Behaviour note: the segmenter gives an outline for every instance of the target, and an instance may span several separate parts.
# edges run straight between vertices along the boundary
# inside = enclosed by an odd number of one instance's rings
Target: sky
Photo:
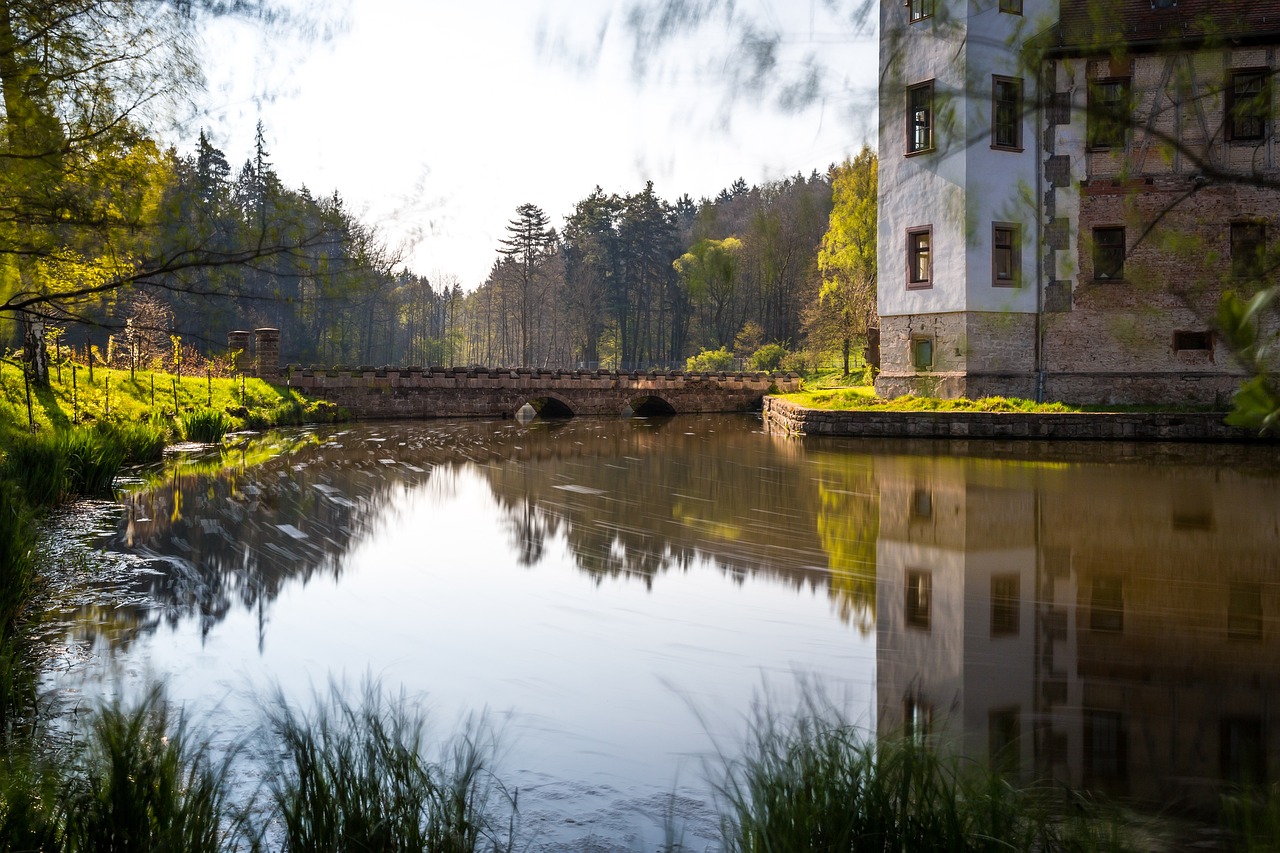
[[[752,184],[827,168],[875,139],[875,36],[830,16],[826,0],[737,0],[742,11],[782,36],[777,77],[796,71],[810,54],[827,66],[816,102],[803,111],[783,110],[767,98],[757,103],[733,82],[727,42],[718,25],[671,40],[658,52],[644,53],[646,74],[637,75],[624,0],[332,0],[314,8],[323,33],[315,38],[267,37],[245,24],[219,24],[206,33],[203,47],[207,92],[180,148],[190,151],[201,126],[237,171],[251,154],[255,125],[261,120],[272,162],[286,185],[326,196],[334,191],[404,259],[404,266],[438,284],[458,281],[466,290],[482,284],[517,206],[530,201],[543,209],[555,227],[598,185],[608,192],[639,192],[650,179],[662,198],[711,197],[740,177]]]

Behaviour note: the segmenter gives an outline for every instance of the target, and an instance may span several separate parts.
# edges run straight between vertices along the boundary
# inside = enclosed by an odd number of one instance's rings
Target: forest
[[[522,204],[514,213],[485,282],[467,293],[453,275],[434,282],[401,266],[370,227],[348,212],[338,191],[323,197],[281,184],[259,127],[255,148],[237,171],[202,131],[195,152],[156,154],[163,180],[150,253],[161,257],[194,243],[215,257],[244,261],[179,265],[89,300],[44,304],[48,343],[116,367],[227,363],[227,332],[262,327],[281,329],[283,362],[307,365],[440,366],[470,365],[594,369],[684,368],[695,355],[707,369],[752,367],[751,356],[761,368],[802,370],[836,359],[847,336],[861,337],[867,323],[845,333],[836,299],[823,296],[822,247],[831,226],[834,183],[854,168],[851,162],[754,187],[739,179],[712,199],[664,201],[649,184],[631,195],[607,194],[597,186],[556,226],[536,204]],[[860,169],[874,173],[874,156],[864,151]],[[21,330],[15,325],[6,336],[17,346]],[[839,265],[830,263],[825,278],[835,281]]]

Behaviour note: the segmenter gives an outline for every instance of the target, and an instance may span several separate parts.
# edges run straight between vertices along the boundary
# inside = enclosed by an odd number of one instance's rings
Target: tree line
[[[819,171],[750,187],[740,178],[713,198],[696,201],[686,194],[671,203],[657,195],[651,182],[632,194],[607,193],[598,186],[577,203],[558,230],[539,206],[528,202],[517,209],[486,281],[462,299],[451,327],[449,351],[464,363],[614,369],[682,368],[699,352],[721,352],[748,357],[768,345],[792,354],[793,367],[842,349],[874,323],[875,156],[867,148],[854,160]],[[851,192],[861,192],[873,215],[856,229],[858,239],[871,246],[871,265],[854,269],[847,254],[850,208],[842,199]],[[852,313],[844,303],[857,291],[863,298]]]

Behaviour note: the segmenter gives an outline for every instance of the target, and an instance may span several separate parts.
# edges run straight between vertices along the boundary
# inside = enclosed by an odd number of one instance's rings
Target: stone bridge
[[[306,369],[293,365],[278,378],[301,392],[342,406],[360,419],[414,419],[438,417],[515,417],[526,404],[541,417],[568,417],[578,415],[645,415],[750,411],[760,408],[764,394],[799,391],[800,380],[797,374],[574,371],[527,369],[446,368]]]

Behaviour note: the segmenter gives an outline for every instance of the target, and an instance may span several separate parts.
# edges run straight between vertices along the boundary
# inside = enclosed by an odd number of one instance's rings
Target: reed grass
[[[284,851],[346,850],[419,851],[426,853],[463,853],[510,850],[512,817],[508,814],[506,839],[495,807],[501,790],[488,767],[494,751],[484,723],[473,726],[447,744],[441,757],[433,761],[425,757],[425,719],[402,697],[390,700],[376,684],[369,684],[357,704],[348,701],[340,687],[334,686],[310,716],[298,715],[281,696],[270,708],[269,725],[280,764],[269,771],[267,788],[272,818],[281,831]]]
[[[778,716],[758,717],[747,749],[741,757],[726,761],[716,789],[720,804],[724,851],[731,853],[774,853],[778,851],[873,851],[938,850],[989,853],[1034,850],[1043,852],[1130,851],[1137,848],[1119,819],[1100,808],[1086,811],[1082,800],[1065,801],[1060,790],[1016,787],[995,771],[906,738],[887,737],[871,740],[862,732],[838,720],[805,715],[784,723]]]
[[[231,421],[223,412],[210,409],[198,409],[191,412],[182,413],[179,418],[179,423],[182,436],[189,441],[211,444],[219,443],[231,428]]]
[[[0,837],[7,850],[35,850],[53,853],[114,853],[128,851],[188,851],[200,853],[236,850],[243,839],[240,821],[228,801],[227,761],[215,762],[207,742],[195,737],[182,719],[173,717],[159,689],[154,689],[137,704],[127,707],[117,701],[99,708],[82,740],[68,751],[40,749],[34,741],[8,741],[0,767]]]
[[[1269,853],[1280,849],[1280,783],[1267,786],[1257,786],[1237,791],[1223,798],[1223,811],[1226,825],[1232,836],[1233,849],[1242,853]]]
[[[73,764],[73,778],[62,797],[63,850],[100,852],[146,850],[199,852],[228,850],[232,824],[227,796],[227,764],[214,762],[208,743],[194,736],[182,718],[174,719],[158,688],[153,690],[135,707],[127,708],[117,701],[103,707],[96,716],[86,743]]]

